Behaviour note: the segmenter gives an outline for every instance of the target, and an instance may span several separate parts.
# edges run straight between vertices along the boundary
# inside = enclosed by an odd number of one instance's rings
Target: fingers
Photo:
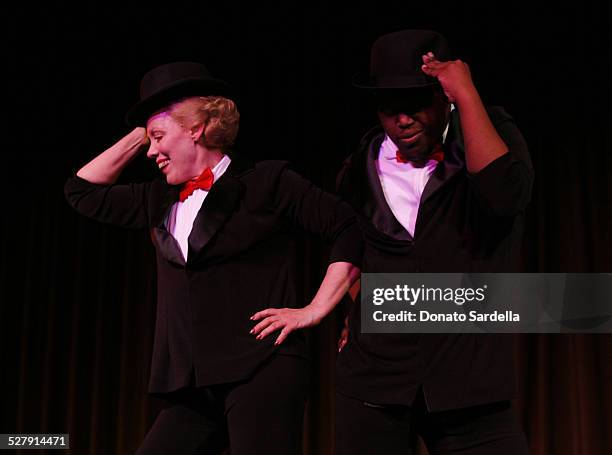
[[[425,64],[424,63],[421,67],[422,70],[426,75],[434,77],[437,75],[438,71],[433,69],[429,67]]]
[[[348,325],[348,316],[345,320],[345,325],[343,329],[341,331],[340,336],[338,342],[338,352],[340,352],[348,342],[348,336],[349,332]]]
[[[250,334],[255,335],[257,340],[261,340],[271,333],[280,330],[281,331],[275,342],[275,345],[282,343],[289,334],[294,330],[305,325],[299,319],[299,310],[286,308],[269,308],[254,314],[250,319],[254,321],[261,320],[256,326],[251,329]]]
[[[278,322],[278,318],[274,316],[269,316],[264,319],[251,329],[250,334],[256,335],[261,335],[260,331],[261,332],[268,327],[273,324],[277,322]],[[257,337],[259,340],[259,336]]]
[[[442,62],[438,60],[432,52],[428,52],[427,54],[422,55],[422,59],[425,65],[429,67],[438,66],[445,63],[449,63],[447,62]]]
[[[444,69],[448,67],[464,67],[469,70],[469,65],[465,62],[459,59],[455,60],[443,61],[438,60],[432,52],[428,52],[427,54],[422,55],[423,64],[422,67],[424,69],[434,70],[439,69]]]
[[[289,326],[285,326],[281,331],[274,344],[278,346],[282,343],[293,330]]]
[[[444,68],[448,66],[451,62],[442,62],[436,59],[433,55],[426,54],[422,56],[423,63],[422,68],[424,69],[435,70]]]
[[[279,309],[275,308],[270,308],[263,310],[256,313],[249,319],[253,320],[257,320],[265,318],[265,317],[277,315],[279,313]]]
[[[261,322],[251,329],[250,333],[256,335],[257,335],[263,330],[271,324],[277,321],[278,309],[269,308],[256,313],[249,319],[256,321],[261,319]]]
[[[266,325],[258,328],[254,328],[251,332],[253,334],[257,334],[261,329],[261,332],[255,338],[259,340],[264,339],[268,335],[282,328],[281,332],[275,341],[275,345],[282,343],[287,336],[298,326],[290,321],[281,320],[281,319],[272,320],[269,318],[258,324],[258,326],[265,323]]]
[[[282,327],[283,327],[284,323],[280,321],[277,320],[268,325],[263,331],[256,336],[256,339],[260,340],[264,338],[271,333],[276,331]],[[287,327],[286,325],[285,328]]]
[[[293,324],[290,314],[287,314],[287,309],[268,308],[268,309],[258,312],[249,319],[254,320],[261,320],[256,326],[251,329],[250,334],[255,335],[257,340],[261,340],[271,333],[283,328],[289,328],[289,326]],[[288,332],[294,329],[291,327]],[[283,336],[287,337],[288,333]]]
[[[422,55],[423,62],[426,64],[432,61],[434,61],[436,60],[434,55],[431,51],[426,54]]]
[[[438,73],[441,68],[443,68],[443,64],[437,60],[432,52],[428,52],[422,56],[423,64],[421,68],[424,73],[430,76],[435,77]]]

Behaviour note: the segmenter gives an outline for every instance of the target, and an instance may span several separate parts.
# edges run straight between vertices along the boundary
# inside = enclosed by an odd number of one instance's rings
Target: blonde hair
[[[218,148],[225,151],[232,146],[238,133],[239,113],[235,104],[232,100],[217,96],[206,96],[204,97],[191,97],[185,98],[171,105],[169,111],[170,116],[184,128],[190,130],[204,124],[204,130],[202,138],[204,146],[211,148]]]

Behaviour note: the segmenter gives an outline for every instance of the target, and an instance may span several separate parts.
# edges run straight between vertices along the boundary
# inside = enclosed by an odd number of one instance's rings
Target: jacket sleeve
[[[489,115],[496,130],[508,148],[509,152],[491,162],[476,174],[468,174],[470,180],[482,205],[498,216],[513,216],[525,209],[530,199],[534,177],[534,173],[526,142],[517,127],[512,117],[499,107],[492,107],[489,111]]]
[[[91,183],[75,175],[67,180],[64,187],[65,196],[69,204],[80,214],[104,223],[132,229],[144,229],[148,227],[149,216],[147,210],[147,204],[151,182],[109,185],[103,185]]]
[[[332,244],[329,263],[342,261],[352,263],[360,268],[363,254],[363,240],[361,232],[357,224],[356,215],[350,206],[338,197],[324,191],[288,168],[286,163],[280,168],[274,191],[274,202],[275,210],[288,218],[293,223],[302,227],[307,231],[321,236],[325,240]]]

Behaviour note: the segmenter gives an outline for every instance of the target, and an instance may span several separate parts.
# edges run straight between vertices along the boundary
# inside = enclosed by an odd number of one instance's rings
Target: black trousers
[[[529,453],[525,437],[512,411],[510,402],[504,401],[455,410],[431,413],[427,411],[421,391],[413,406],[378,406],[345,396],[341,394],[336,394],[336,455],[413,455],[417,435],[421,436],[426,445],[430,455],[454,454],[469,455],[525,455]]]
[[[295,356],[275,355],[266,363],[247,381],[210,387],[183,389],[171,396],[166,407],[161,411],[136,454],[141,455],[221,455],[229,447],[232,455],[252,455],[267,454],[290,455],[302,453],[302,434],[304,409],[310,383],[310,369],[308,360]]]

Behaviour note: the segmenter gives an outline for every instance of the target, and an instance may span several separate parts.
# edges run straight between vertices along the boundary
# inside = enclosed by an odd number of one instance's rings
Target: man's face
[[[398,148],[401,155],[406,159],[419,162],[427,159],[437,144],[441,142],[443,132],[447,124],[450,106],[446,98],[442,92],[430,87],[421,89],[391,90],[376,92],[376,99],[379,119],[385,132]]]
[[[150,146],[147,154],[148,158],[155,160],[162,173],[166,176],[167,182],[172,185],[176,185],[198,176],[200,170],[197,165],[198,153],[192,135],[171,117],[169,113],[164,111],[153,115],[147,122],[147,131],[150,141]]]

